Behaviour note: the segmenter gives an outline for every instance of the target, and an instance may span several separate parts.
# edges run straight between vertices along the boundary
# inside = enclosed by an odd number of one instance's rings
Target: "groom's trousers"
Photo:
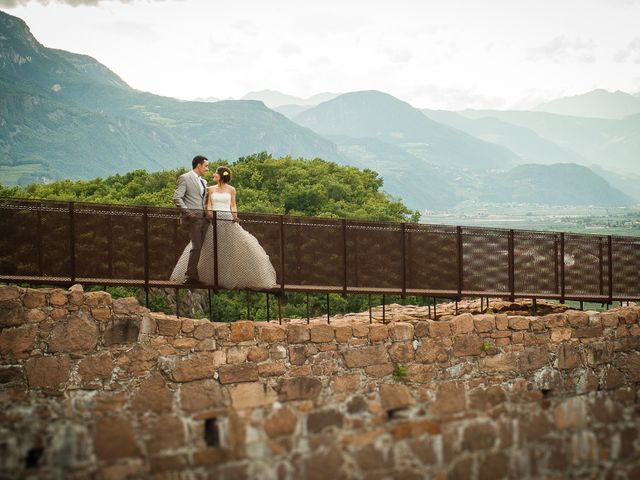
[[[192,245],[189,256],[188,264],[186,272],[186,277],[192,280],[198,280],[199,277],[197,268],[204,240],[209,224],[208,218],[191,218],[187,224],[190,238]]]

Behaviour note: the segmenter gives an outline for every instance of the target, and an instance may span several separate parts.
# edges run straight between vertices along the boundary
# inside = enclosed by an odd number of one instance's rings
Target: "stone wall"
[[[132,299],[113,300],[106,292],[83,292],[82,288],[37,290],[0,285],[0,478],[93,478],[284,479],[559,478],[640,479],[640,328],[638,307],[621,308],[604,313],[572,311],[539,317],[465,314],[433,321],[423,318],[417,309],[398,308],[388,325],[359,315],[323,322],[256,323],[245,321],[218,324],[151,313]]]

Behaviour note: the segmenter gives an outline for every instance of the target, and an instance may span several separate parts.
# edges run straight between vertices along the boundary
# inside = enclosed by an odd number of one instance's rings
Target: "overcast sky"
[[[272,89],[303,98],[322,92],[343,92],[373,89],[385,91],[420,108],[462,109],[467,108],[530,108],[542,101],[599,88],[640,92],[640,0],[220,0],[0,0],[1,9],[26,21],[35,37],[44,45],[90,55],[114,71],[134,88],[186,100],[200,97],[239,98],[250,91]]]

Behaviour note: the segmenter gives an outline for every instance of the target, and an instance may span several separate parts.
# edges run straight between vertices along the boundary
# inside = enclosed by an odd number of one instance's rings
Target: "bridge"
[[[256,237],[269,256],[276,271],[278,287],[265,293],[293,292],[415,296],[450,298],[485,297],[548,299],[603,302],[640,300],[640,238],[636,237],[385,222],[248,213],[240,213],[241,226]],[[139,287],[184,288],[183,284],[172,282],[169,278],[177,260],[189,241],[188,233],[179,225],[180,212],[174,208],[1,198],[0,203],[0,282],[63,285],[72,284]],[[222,245],[217,241],[216,222],[212,222],[213,234],[214,282],[203,287],[215,292],[220,290],[217,273]]]

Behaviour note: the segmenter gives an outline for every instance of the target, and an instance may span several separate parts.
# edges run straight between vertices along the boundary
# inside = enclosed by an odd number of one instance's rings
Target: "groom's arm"
[[[175,204],[183,213],[188,214],[189,211],[185,204],[183,199],[185,195],[186,191],[186,180],[183,175],[177,178],[177,183],[175,191],[174,190],[173,200]]]

